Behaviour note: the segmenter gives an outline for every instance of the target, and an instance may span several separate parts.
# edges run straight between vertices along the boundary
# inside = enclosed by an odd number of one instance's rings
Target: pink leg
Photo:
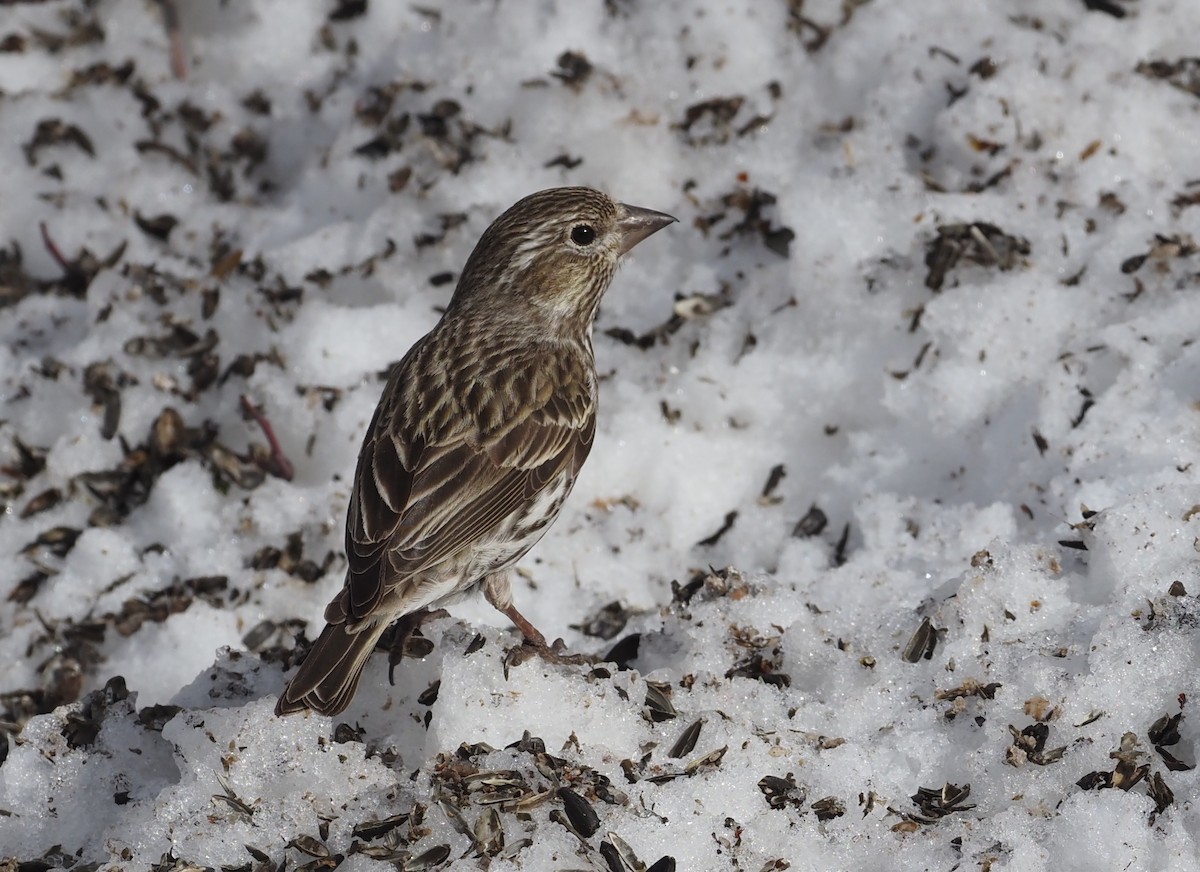
[[[526,639],[524,645],[513,649],[506,658],[505,669],[517,665],[535,653],[547,661],[558,663],[589,664],[597,661],[589,655],[564,654],[565,646],[560,638],[549,646],[543,634],[519,612],[513,603],[510,583],[507,573],[495,573],[486,578],[484,588],[486,600],[509,618]]]
[[[518,611],[513,603],[510,583],[507,572],[490,574],[485,581],[484,590],[487,601],[508,617],[532,646],[541,649],[548,649],[544,635]]]

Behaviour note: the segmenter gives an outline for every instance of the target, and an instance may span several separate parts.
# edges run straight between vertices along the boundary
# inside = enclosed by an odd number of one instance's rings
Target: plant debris
[[[926,245],[925,264],[928,269],[924,285],[932,290],[941,291],[948,273],[961,262],[996,268],[1005,271],[1015,268],[1032,250],[1029,241],[1024,238],[1007,234],[995,225],[984,222],[941,225],[937,226],[937,236]]]

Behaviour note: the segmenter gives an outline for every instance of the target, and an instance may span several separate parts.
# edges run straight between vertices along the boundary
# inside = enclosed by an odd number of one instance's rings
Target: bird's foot
[[[591,665],[600,661],[593,655],[569,652],[563,640],[560,638],[550,645],[545,644],[544,638],[540,641],[526,638],[522,643],[508,650],[504,659],[505,674],[507,678],[509,668],[518,666],[536,656],[549,663],[574,665]]]
[[[404,657],[417,658],[426,656],[432,649],[432,643],[422,636],[414,635],[423,623],[431,619],[449,616],[448,612],[443,609],[432,610],[422,609],[403,616],[396,621],[390,631],[391,637],[388,649],[388,672],[389,684],[395,686],[394,669]]]
[[[549,663],[572,664],[592,664],[599,661],[589,655],[567,653],[565,644],[561,638],[548,645],[545,636],[513,605],[507,575],[502,573],[489,576],[485,588],[485,595],[490,603],[509,618],[524,637],[524,641],[507,652],[504,661],[504,672],[507,679],[509,668],[525,662],[536,655]]]

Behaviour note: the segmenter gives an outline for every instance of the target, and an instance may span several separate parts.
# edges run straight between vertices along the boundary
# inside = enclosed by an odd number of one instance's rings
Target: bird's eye
[[[575,244],[581,246],[589,246],[594,242],[596,235],[594,228],[586,224],[580,224],[573,227],[570,237]]]

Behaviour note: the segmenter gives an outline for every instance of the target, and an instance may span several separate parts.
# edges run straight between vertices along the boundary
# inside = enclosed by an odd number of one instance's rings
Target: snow
[[[1194,870],[1200,862],[1194,703],[1200,692],[1200,93],[1194,47],[1200,8],[1193,0],[873,3],[401,3],[178,2],[188,78],[176,80],[158,3],[6,3],[0,16],[0,500],[0,857],[35,868],[322,868],[810,870],[844,869]],[[378,652],[351,707],[336,719],[272,714],[302,631],[311,640],[343,574],[342,531],[354,458],[389,365],[433,325],[474,242],[493,218],[525,193],[581,183],[681,219],[637,248],[604,301],[595,335],[602,404],[595,448],[558,522],[522,564],[515,602],[542,631],[604,661],[594,666],[504,662],[517,633],[480,600],[424,626],[430,652],[395,669]],[[263,470],[264,437],[240,405],[244,393],[264,412],[296,470],[290,482]],[[570,788],[597,816],[591,826],[560,788]]]

